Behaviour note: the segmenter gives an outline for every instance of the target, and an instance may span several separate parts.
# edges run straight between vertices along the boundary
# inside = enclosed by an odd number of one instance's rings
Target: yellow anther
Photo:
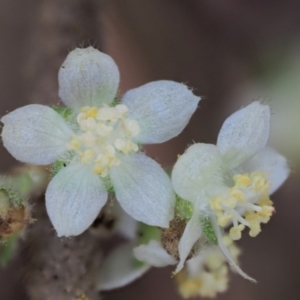
[[[257,213],[253,212],[246,212],[245,214],[245,218],[248,222],[250,225],[250,230],[249,235],[252,237],[256,237],[261,231],[260,223],[261,221],[260,217]]]
[[[229,197],[231,196],[224,198],[222,202],[222,205],[223,203],[226,207],[235,208],[237,203],[237,199],[233,197]]]
[[[86,111],[86,118],[93,118],[95,119],[98,113],[98,108],[94,107],[90,108]]]
[[[232,218],[232,215],[226,214],[224,214],[220,212],[218,213],[217,214],[217,221],[219,226],[224,227],[225,227]]]
[[[233,177],[234,182],[238,185],[249,186],[251,184],[251,180],[249,176],[249,174],[245,173],[247,174],[238,174]]]
[[[231,228],[229,232],[229,235],[232,240],[239,240],[241,237],[241,233],[245,228],[246,227],[242,224],[239,225]]]
[[[218,210],[222,210],[221,197],[217,197],[210,200],[210,205],[211,209]]]
[[[270,199],[268,195],[263,195],[259,200],[258,204],[261,206],[272,206],[273,204],[273,203]]]
[[[245,194],[239,189],[235,188],[231,188],[230,191],[230,196],[234,197],[235,198],[240,202],[244,203],[245,201]]]

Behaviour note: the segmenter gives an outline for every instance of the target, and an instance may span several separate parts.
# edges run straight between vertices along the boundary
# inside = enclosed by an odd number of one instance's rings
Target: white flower
[[[180,197],[193,203],[194,207],[193,216],[187,225],[180,242],[183,248],[179,249],[180,261],[177,271],[181,269],[194,244],[198,240],[200,231],[199,216],[210,218],[220,247],[227,258],[237,271],[246,278],[251,279],[236,265],[223,241],[222,229],[231,224],[233,225],[229,231],[231,240],[237,240],[241,237],[241,233],[246,227],[250,227],[250,236],[256,236],[260,231],[260,224],[268,222],[274,210],[269,195],[279,188],[289,175],[289,169],[285,158],[274,150],[266,146],[269,134],[270,114],[269,106],[263,105],[256,101],[230,116],[224,123],[218,137],[217,145],[205,144],[195,144],[188,148],[184,154],[180,156],[173,169],[172,176],[172,183],[175,191]]]
[[[98,289],[104,291],[120,288],[131,283],[140,277],[152,267],[163,267],[176,264],[176,260],[164,250],[160,243],[152,239],[148,244],[137,247],[135,242],[129,242],[124,244],[113,251],[106,259],[100,271]]]
[[[178,135],[184,128],[197,107],[200,98],[195,96],[185,85],[170,81],[160,81],[152,82],[129,91],[124,95],[119,105],[111,107],[117,92],[119,81],[119,71],[112,58],[91,47],[84,49],[75,49],[68,55],[59,72],[59,94],[63,103],[72,109],[75,115],[75,124],[70,124],[51,108],[41,105],[29,105],[19,108],[0,119],[4,124],[2,135],[4,145],[15,158],[23,162],[44,165],[50,164],[59,159],[68,162],[68,166],[64,168],[51,180],[46,193],[46,205],[49,216],[59,236],[68,236],[79,235],[90,226],[107,200],[107,191],[106,186],[108,179],[112,184],[118,200],[125,211],[135,219],[150,225],[167,227],[173,217],[175,197],[168,176],[156,162],[139,152],[139,143],[162,143]]]

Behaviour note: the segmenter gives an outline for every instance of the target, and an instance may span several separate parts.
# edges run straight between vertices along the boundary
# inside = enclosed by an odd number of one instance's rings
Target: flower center
[[[93,164],[93,173],[99,174],[103,177],[107,176],[109,167],[119,165],[121,161],[120,159],[120,155],[126,155],[139,150],[138,145],[132,141],[132,138],[138,135],[140,131],[140,127],[137,121],[127,118],[126,117],[128,110],[127,106],[121,104],[114,107],[105,106],[101,108],[93,107],[83,107],[77,117],[77,122],[81,132],[77,135],[73,136],[71,141],[68,145],[68,148],[73,151],[79,156],[82,163],[87,164]]]
[[[269,197],[270,184],[265,174],[261,172],[254,172],[249,174],[238,174],[233,177],[234,186],[230,189],[224,195],[218,196],[210,200],[210,206],[215,212],[217,216],[218,225],[225,228],[229,222],[233,222],[233,226],[229,231],[229,236],[234,240],[239,240],[241,237],[241,232],[245,229],[245,225],[250,228],[250,236],[255,237],[261,232],[261,223],[267,223],[275,210],[274,209],[273,204]]]

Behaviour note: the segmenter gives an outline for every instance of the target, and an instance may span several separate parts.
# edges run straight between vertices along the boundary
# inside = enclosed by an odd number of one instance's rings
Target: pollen
[[[81,163],[91,165],[95,174],[98,174],[102,177],[106,177],[110,167],[120,165],[122,155],[126,155],[138,151],[139,147],[132,139],[140,133],[140,127],[137,121],[127,117],[128,109],[126,105],[121,104],[114,107],[104,106],[102,108],[92,107],[83,107],[77,117],[78,130],[76,135],[73,136],[71,141],[67,145],[69,150],[76,156]]]
[[[267,223],[275,211],[272,202],[269,197],[270,184],[266,175],[262,172],[255,172],[251,173],[239,174],[233,176],[234,185],[223,194],[213,198],[210,201],[210,206],[216,213],[218,225],[222,227],[226,227],[230,224],[234,225],[229,230],[229,237],[233,240],[238,240],[242,237],[242,232],[247,226],[249,229],[249,235],[252,237],[256,237],[261,231],[261,223]]]

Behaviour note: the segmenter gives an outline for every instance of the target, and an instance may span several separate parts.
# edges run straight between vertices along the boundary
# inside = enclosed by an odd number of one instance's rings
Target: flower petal
[[[137,224],[136,220],[135,220],[123,210],[121,206],[116,202],[114,208],[115,209],[117,214],[117,218],[116,231],[124,237],[131,240],[135,238],[136,238],[137,232]]]
[[[201,98],[196,96],[185,85],[171,81],[162,80],[149,83],[129,91],[123,96],[122,103],[128,106],[129,110],[129,117],[139,122],[141,129],[140,134],[136,137],[136,141],[143,144],[160,143],[164,142],[180,134],[187,124],[195,111]]]
[[[211,219],[211,223],[213,227],[215,234],[217,238],[220,249],[227,260],[232,269],[235,271],[244,278],[249,280],[253,282],[256,282],[256,280],[246,274],[236,263],[230,252],[225,244],[223,240],[223,234],[220,228],[217,224],[217,223],[216,219],[212,217]]]
[[[104,185],[97,175],[93,173],[90,166],[86,165],[70,165],[60,171],[50,182],[46,192],[46,206],[49,217],[59,237],[64,236],[68,237],[78,235],[85,231],[93,222],[106,202],[108,196]]]
[[[152,266],[157,267],[163,267],[176,264],[177,261],[169,254],[167,252],[161,245],[158,241],[152,240],[146,245],[141,245],[135,248],[134,249],[134,255],[138,260],[146,263]]]
[[[163,227],[165,228],[169,226],[169,221],[174,217],[175,196],[171,184],[170,179],[158,163],[141,153],[131,154],[133,155],[124,156],[120,165],[112,168],[110,172],[112,182],[115,189],[116,197],[119,202],[125,211],[135,219],[149,225]]]
[[[218,138],[217,145],[226,162],[227,166],[232,169],[237,167],[244,163],[265,147],[269,136],[270,124],[270,109],[268,105],[264,105],[257,101],[256,101],[246,107],[239,110],[226,119],[220,131]]]
[[[46,165],[55,161],[61,154],[67,150],[67,143],[70,139],[73,133],[61,116],[52,109],[43,105],[33,104],[19,108],[1,118],[1,120],[4,124],[2,135],[4,145],[11,154],[19,161],[33,164]]]
[[[141,265],[134,261],[133,251],[134,245],[133,243],[127,243],[114,250],[105,261],[101,269],[99,278],[99,282],[98,286],[99,290],[110,290],[122,287],[129,284],[143,275],[151,267],[147,264]]]
[[[201,196],[205,187],[208,188],[216,184],[217,180],[221,180],[222,172],[221,173],[222,160],[218,149],[215,145],[207,144],[199,144],[201,143],[190,146],[185,153],[180,156],[174,166],[172,173],[172,182],[175,192],[181,197],[186,200],[199,203],[199,201],[206,200]],[[220,174],[220,178],[216,175]]]
[[[198,209],[195,209],[193,213],[192,217],[189,221],[179,242],[179,243],[178,247],[180,260],[175,271],[175,273],[177,273],[183,269],[184,265],[184,264],[192,249],[197,240],[201,237],[202,233],[202,229],[201,225],[200,216]]]
[[[83,49],[77,48],[70,52],[60,69],[58,76],[59,84],[59,95],[66,106],[73,108],[80,108],[84,106],[94,106],[98,107],[103,104],[110,104],[116,95],[119,83],[119,71],[113,59],[107,55],[90,46],[90,47]]]
[[[243,171],[247,172],[262,171],[266,172],[269,176],[269,180],[271,184],[270,194],[274,193],[284,182],[288,178],[290,171],[286,158],[270,147],[265,147],[264,149],[255,155],[252,159],[242,166]]]

